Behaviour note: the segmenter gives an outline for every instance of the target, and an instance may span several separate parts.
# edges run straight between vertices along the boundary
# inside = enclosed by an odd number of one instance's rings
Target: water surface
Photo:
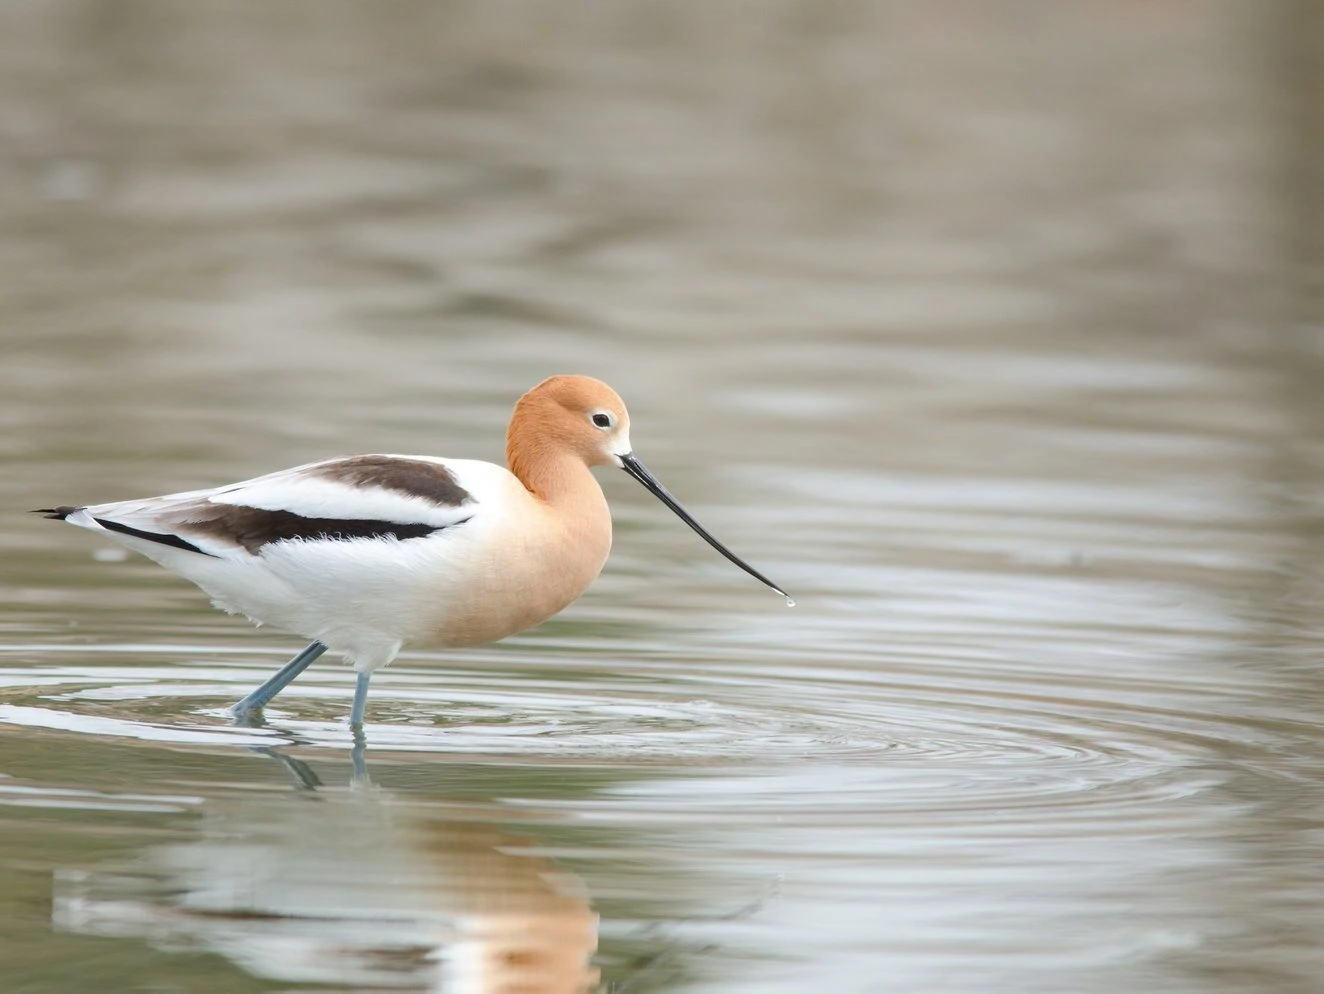
[[[1319,324],[1313,295],[1316,141],[1309,130],[1312,15],[1227,3],[769,4],[758,17],[704,4],[352,6],[195,3],[189,9],[64,1],[0,13],[0,135],[4,140],[0,498],[0,917],[6,990],[723,992],[1315,991],[1324,961],[1322,811]],[[612,562],[589,594],[556,620],[495,647],[405,656],[375,678],[361,754],[345,726],[353,675],[330,658],[316,664],[251,727],[234,727],[223,711],[299,648],[297,640],[218,614],[186,583],[25,509],[204,487],[339,453],[389,450],[497,460],[511,402],[542,376],[569,370],[607,378],[630,403],[637,451],[707,527],[796,596],[793,610],[719,558],[621,473],[603,473],[618,528]]]

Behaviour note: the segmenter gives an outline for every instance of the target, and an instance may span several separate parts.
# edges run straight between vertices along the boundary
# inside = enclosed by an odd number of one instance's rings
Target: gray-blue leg
[[[361,724],[352,728],[353,740],[351,752],[351,759],[353,771],[352,784],[371,787],[371,782],[367,774],[365,757],[366,741]]]
[[[328,649],[320,641],[313,641],[280,670],[254,691],[231,707],[231,712],[237,717],[264,706]]]
[[[371,673],[358,673],[350,718],[350,724],[352,728],[358,728],[362,726]]]

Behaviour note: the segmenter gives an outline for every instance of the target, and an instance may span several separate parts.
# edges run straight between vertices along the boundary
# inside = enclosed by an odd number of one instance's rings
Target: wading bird
[[[507,468],[483,461],[379,454],[332,458],[218,488],[99,505],[59,506],[38,512],[103,534],[189,579],[209,594],[219,608],[313,641],[278,672],[231,709],[239,716],[264,706],[327,649],[342,654],[358,674],[349,723],[361,726],[371,674],[406,648],[448,648],[491,642],[535,626],[576,600],[599,574],[611,549],[610,509],[589,467],[614,464],[634,477],[727,559],[793,603],[781,588],[728,550],[688,513],[632,453],[629,416],[620,397],[606,383],[584,376],[553,376],[524,394],[515,405],[506,435]]]

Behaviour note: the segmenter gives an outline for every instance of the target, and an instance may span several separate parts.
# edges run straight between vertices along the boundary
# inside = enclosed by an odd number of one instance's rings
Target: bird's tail
[[[36,509],[30,513],[38,513],[43,514],[46,518],[58,520],[64,520],[80,508],[70,505],[62,505],[50,508]]]

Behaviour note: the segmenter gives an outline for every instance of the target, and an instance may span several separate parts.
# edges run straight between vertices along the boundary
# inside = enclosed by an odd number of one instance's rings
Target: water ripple
[[[477,757],[492,761],[630,769],[637,777],[610,795],[655,816],[702,817],[767,815],[811,821],[869,816],[885,809],[894,817],[944,810],[949,816],[1029,819],[1035,809],[1080,807],[1098,817],[1104,807],[1186,796],[1219,783],[1219,775],[1201,771],[1229,741],[1257,748],[1255,724],[1225,713],[1226,687],[1136,686],[1133,674],[1027,681],[1020,669],[977,660],[891,662],[866,668],[851,653],[826,654],[814,669],[769,661],[755,668],[732,660],[641,659],[613,674],[587,665],[492,663],[461,667],[413,657],[376,678],[366,734],[370,755]],[[352,685],[346,671],[328,666],[309,672],[269,710],[263,728],[235,727],[223,707],[268,672],[216,649],[132,645],[87,654],[65,648],[66,664],[0,669],[0,683],[10,688],[0,723],[201,748],[297,746],[342,751],[352,743],[343,718]],[[648,803],[656,773],[670,773],[660,804]],[[1154,702],[1181,689],[1183,707],[1157,708]],[[686,783],[683,807],[676,808],[676,782]],[[180,653],[210,662],[181,667]]]

